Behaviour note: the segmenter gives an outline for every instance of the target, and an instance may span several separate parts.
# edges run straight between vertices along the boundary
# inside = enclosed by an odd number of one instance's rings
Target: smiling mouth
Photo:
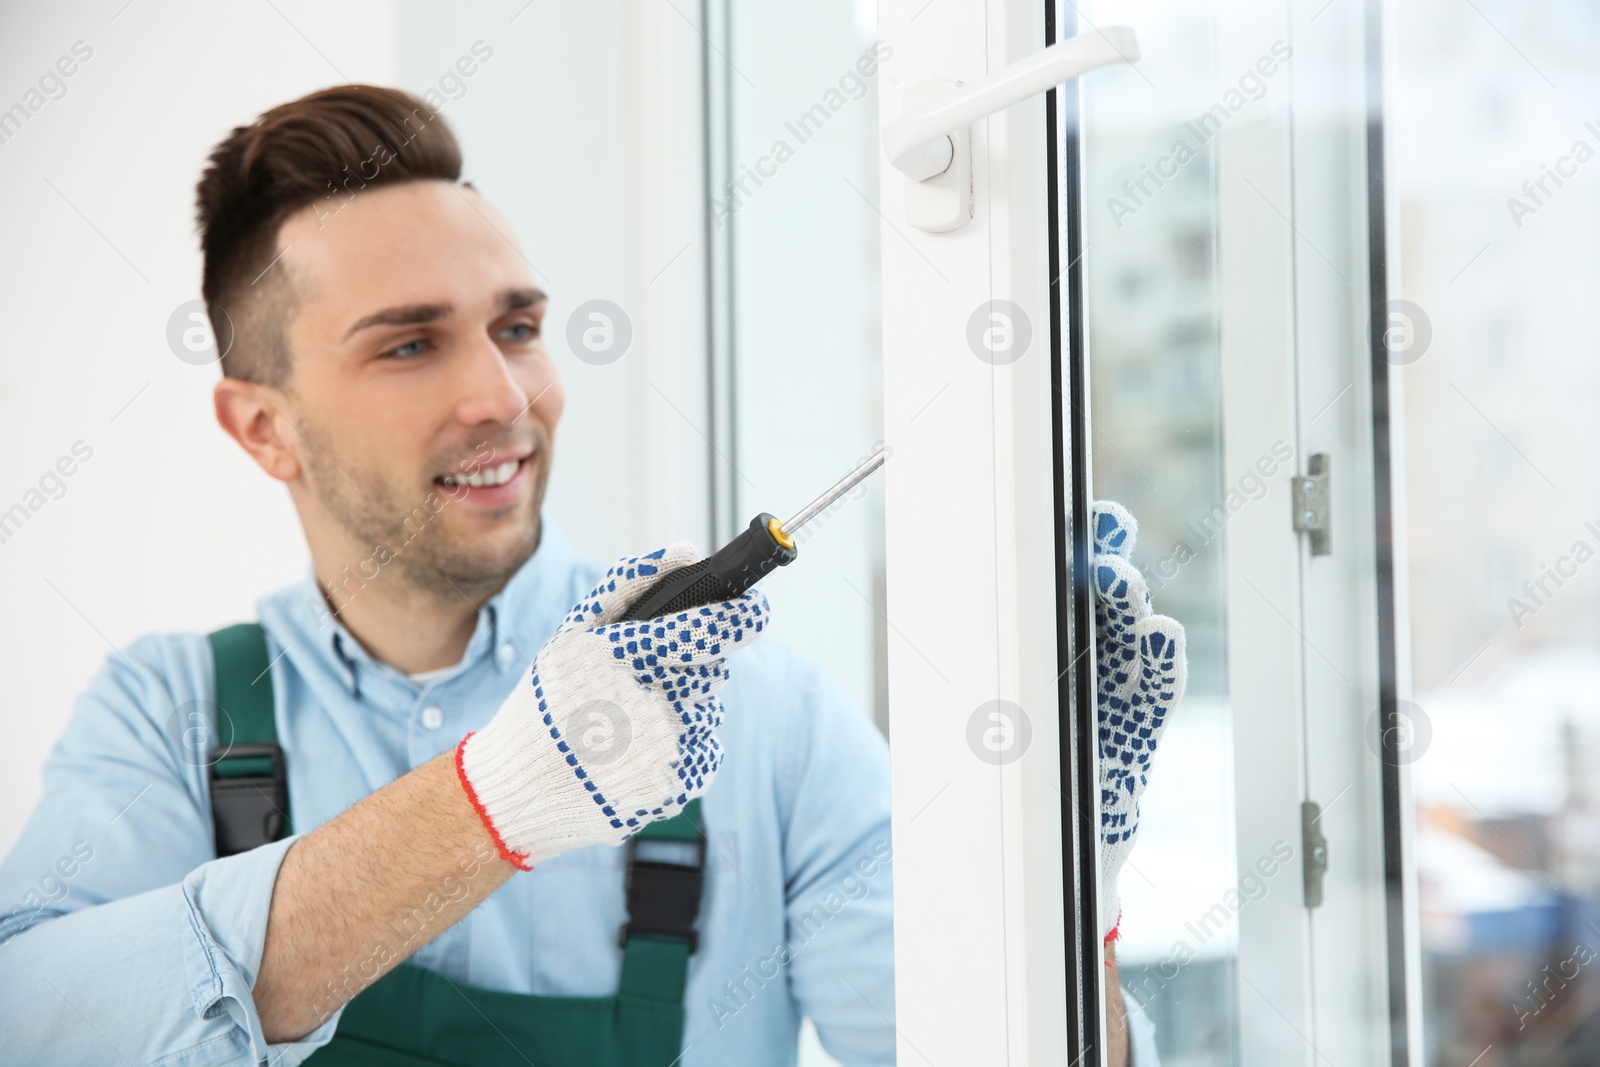
[[[436,483],[449,487],[491,488],[506,484],[516,477],[520,469],[532,455],[495,465],[479,467],[471,471],[440,476],[434,479]]]

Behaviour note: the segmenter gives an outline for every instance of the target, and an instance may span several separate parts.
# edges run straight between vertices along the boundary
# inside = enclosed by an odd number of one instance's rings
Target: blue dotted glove
[[[1101,804],[1101,933],[1108,941],[1115,937],[1120,911],[1116,882],[1138,831],[1138,800],[1146,785],[1151,758],[1171,712],[1181,697],[1187,680],[1184,628],[1172,618],[1153,614],[1147,584],[1130,559],[1138,525],[1127,509],[1111,501],[1097,501],[1093,508],[1094,553],[1091,566],[1096,597],[1097,693]]]
[[[575,605],[537,655],[528,682],[518,687],[489,724],[461,741],[456,759],[462,783],[505,858],[526,869],[552,855],[585,845],[622,842],[649,823],[676,815],[688,801],[704,793],[722,763],[722,749],[716,735],[724,714],[717,692],[728,679],[728,654],[754,641],[766,626],[769,605],[760,590],[750,589],[738,598],[648,620],[611,622],[645,589],[663,575],[701,559],[690,543],[682,540],[650,554],[619,560],[585,598]]]

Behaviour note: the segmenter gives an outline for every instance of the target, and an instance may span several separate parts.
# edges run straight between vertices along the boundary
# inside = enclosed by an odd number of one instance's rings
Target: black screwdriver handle
[[[668,573],[638,597],[616,621],[640,620],[672,615],[707,604],[735,599],[778,566],[787,565],[798,556],[791,538],[784,536],[785,545],[772,530],[780,527],[774,515],[763,512],[751,521],[749,527],[711,556]]]

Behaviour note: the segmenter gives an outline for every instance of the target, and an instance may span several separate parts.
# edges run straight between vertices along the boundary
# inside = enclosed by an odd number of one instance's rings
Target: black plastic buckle
[[[241,853],[279,839],[285,827],[288,798],[284,754],[278,744],[235,744],[211,764],[210,786],[212,810],[214,818],[216,854],[220,857]],[[230,761],[261,758],[271,759],[272,774],[226,777],[219,774],[219,765]]]
[[[706,842],[703,832],[692,842],[654,838],[641,840],[637,835],[627,842],[625,889],[628,920],[619,930],[619,946],[625,947],[629,937],[635,934],[686,941],[691,955],[697,950],[697,936],[694,927],[703,894]],[[640,844],[667,849],[689,845],[695,849],[696,859],[692,865],[637,858],[636,849]]]

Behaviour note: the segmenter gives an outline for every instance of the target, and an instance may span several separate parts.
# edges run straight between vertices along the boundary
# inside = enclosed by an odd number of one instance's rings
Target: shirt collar
[[[541,539],[535,552],[479,610],[476,626],[461,660],[449,672],[427,684],[441,685],[487,656],[498,671],[526,668],[583,590],[575,588],[575,569],[579,561],[560,529],[541,511]],[[332,666],[353,698],[361,699],[363,678],[382,677],[415,688],[420,684],[390,664],[370,655],[331,611],[317,583],[314,568],[308,565],[306,577],[295,585],[262,598],[257,604],[261,620],[274,630],[291,656],[297,647],[309,649]]]

